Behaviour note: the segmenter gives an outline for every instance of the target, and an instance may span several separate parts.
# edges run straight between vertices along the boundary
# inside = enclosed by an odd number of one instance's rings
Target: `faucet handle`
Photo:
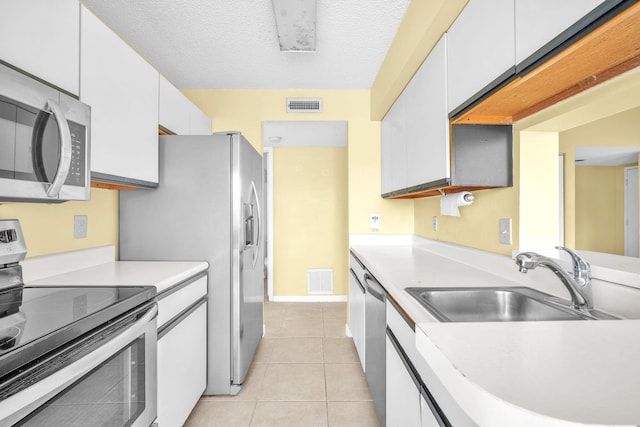
[[[581,279],[584,283],[588,283],[591,279],[590,270],[590,266],[588,262],[581,256],[574,251],[566,247],[562,246],[556,246],[556,249],[562,250],[566,252],[571,256],[574,270],[574,275],[577,279]]]
[[[588,270],[590,267],[589,263],[581,256],[573,250],[563,246],[556,246],[555,249],[562,250],[568,253],[571,257],[573,262],[574,268],[578,267],[581,270]]]

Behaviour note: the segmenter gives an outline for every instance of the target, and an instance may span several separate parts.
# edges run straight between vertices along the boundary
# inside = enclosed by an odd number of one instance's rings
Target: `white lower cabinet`
[[[387,389],[386,398],[386,425],[390,427],[396,426],[409,427],[421,427],[421,395],[418,387],[410,369],[406,366],[406,362],[394,343],[392,338],[387,334],[386,341],[386,385]]]
[[[420,398],[421,422],[421,427],[441,427],[440,423],[434,414],[432,409],[430,405],[424,395],[421,395]]]
[[[158,424],[163,427],[177,427],[182,426],[206,387],[207,341],[206,327],[207,305],[205,301],[193,311],[180,320],[158,340]]]
[[[350,275],[349,311],[349,326],[360,362],[364,371],[365,363],[365,305],[365,291],[352,269]]]
[[[366,335],[365,322],[365,298],[364,275],[365,271],[364,268],[353,254],[350,254],[350,271],[349,304],[349,326],[359,359],[363,370],[365,370],[365,339]]]
[[[387,362],[386,366],[387,427],[403,426],[441,427],[445,426],[472,427],[477,427],[464,412],[438,379],[434,372],[417,350],[415,342],[415,326],[410,319],[404,317],[395,305],[387,300],[386,314],[387,324]]]

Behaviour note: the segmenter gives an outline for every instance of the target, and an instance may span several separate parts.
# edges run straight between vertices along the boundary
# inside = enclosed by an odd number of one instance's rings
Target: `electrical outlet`
[[[87,231],[88,219],[87,215],[74,215],[74,239],[83,238],[87,238]]]
[[[375,213],[371,213],[370,216],[370,227],[372,231],[379,231],[380,227],[380,214]]]
[[[499,230],[500,234],[499,238],[501,244],[512,244],[512,236],[511,238],[512,230],[512,223],[511,218],[500,218],[500,228]]]
[[[437,216],[433,216],[432,219],[432,229],[433,231],[437,231],[438,229],[438,218]]]

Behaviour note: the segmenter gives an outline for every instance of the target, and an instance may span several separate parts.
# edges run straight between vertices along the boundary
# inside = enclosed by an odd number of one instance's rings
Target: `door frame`
[[[274,291],[274,273],[273,269],[274,265],[274,223],[273,182],[273,147],[263,147],[263,157],[266,157],[266,161],[263,161],[263,166],[266,177],[265,187],[266,195],[267,220],[266,229],[267,251],[267,293],[269,301],[273,301]]]
[[[638,166],[624,167],[624,256],[638,256],[639,248],[637,247],[639,238],[637,234],[638,226],[636,223],[636,229],[635,242],[636,248],[632,251],[630,247],[631,240],[630,237],[629,217],[631,212],[635,211],[635,217],[638,218],[638,211],[639,207],[637,203],[634,206],[629,203],[629,196],[628,196],[630,189],[635,188],[636,202],[638,197],[638,179],[635,180],[635,185],[630,185],[628,177],[631,170],[638,172]],[[635,253],[634,255],[630,255],[630,253]]]

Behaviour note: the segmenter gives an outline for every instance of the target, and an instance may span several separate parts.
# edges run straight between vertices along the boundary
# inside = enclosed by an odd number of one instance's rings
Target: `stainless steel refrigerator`
[[[262,179],[262,157],[240,133],[229,132],[203,136],[161,136],[159,142],[159,187],[154,190],[120,191],[120,229],[119,252],[121,260],[162,260],[173,261],[204,260],[209,263],[208,290],[208,373],[206,394],[236,394],[240,389],[263,333],[264,266],[263,229],[261,221]]]

